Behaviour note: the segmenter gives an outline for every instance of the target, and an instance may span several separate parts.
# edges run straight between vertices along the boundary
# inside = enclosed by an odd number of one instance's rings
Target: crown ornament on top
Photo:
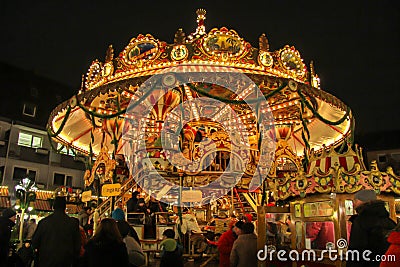
[[[206,18],[206,10],[202,9],[198,9],[196,12],[197,16],[197,28],[195,34],[196,35],[203,35],[207,32],[205,32],[205,27],[204,22]]]
[[[108,49],[105,63],[94,59],[85,77],[84,86],[81,91],[91,90],[103,85],[135,77],[142,77],[156,74],[168,68],[182,64],[189,65],[199,65],[211,67],[217,65],[236,69],[238,71],[249,74],[267,75],[277,77],[287,78],[319,88],[317,74],[310,75],[299,53],[294,46],[287,46],[272,52],[266,35],[262,34],[259,39],[258,48],[253,46],[239,35],[235,30],[224,27],[212,29],[207,33],[204,24],[206,17],[206,12],[203,8],[196,11],[197,17],[197,26],[195,31],[186,37],[184,30],[180,29],[175,33],[173,44],[168,44],[164,41],[158,40],[150,34],[140,34],[136,37],[131,39],[129,43],[120,54],[114,58],[112,47]]]

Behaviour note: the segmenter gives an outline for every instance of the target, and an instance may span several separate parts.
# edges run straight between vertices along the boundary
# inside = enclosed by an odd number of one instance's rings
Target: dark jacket
[[[128,214],[130,212],[135,212],[135,209],[138,201],[137,197],[138,193],[139,195],[140,193],[136,191],[134,193],[133,191],[131,198],[128,200],[126,206],[127,204],[127,210]]]
[[[167,251],[163,250],[161,254],[160,265],[160,267],[181,267],[185,266],[183,264],[182,251],[178,245],[178,243],[174,251]]]
[[[257,266],[258,262],[257,255],[257,236],[253,233],[251,234],[240,234],[234,243],[230,255],[230,267],[244,267]]]
[[[79,225],[83,227],[85,227],[88,223],[89,216],[86,210],[83,209],[79,211],[78,215]]]
[[[358,214],[351,217],[350,220],[352,222],[349,246],[349,250],[358,250],[360,257],[360,261],[351,261],[351,257],[349,258],[346,266],[350,267],[357,266],[361,266],[365,267],[372,266],[379,266],[380,262],[375,260],[376,255],[384,255],[389,246],[389,244],[386,239],[388,234],[396,225],[394,221],[389,218],[389,214],[385,207],[385,203],[380,200],[369,202],[361,205],[356,209]],[[372,252],[368,257],[372,261],[367,261],[363,260],[362,255],[365,250],[368,250]]]
[[[121,242],[122,243],[113,242],[95,241],[92,239],[85,245],[85,253],[82,259],[81,264],[82,267],[108,267],[112,266],[125,267],[129,267],[129,262],[127,250],[125,243]]]
[[[39,222],[35,233],[32,239],[32,245],[34,249],[37,249],[37,257],[35,260],[35,266],[44,267],[53,267],[71,266],[76,265],[79,257],[81,240],[78,220],[67,215],[62,211],[56,210],[54,213],[43,219]]]
[[[7,259],[9,248],[9,244],[11,236],[11,233],[12,227],[16,224],[8,218],[6,217],[0,217],[0,266],[4,265]]]

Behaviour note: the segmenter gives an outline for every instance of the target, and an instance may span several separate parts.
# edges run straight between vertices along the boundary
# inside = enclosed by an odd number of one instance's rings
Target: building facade
[[[0,112],[0,185],[8,186],[10,195],[14,194],[14,186],[23,178],[28,177],[34,181],[40,189],[53,190],[60,186],[64,186],[76,189],[83,189],[83,175],[85,166],[81,159],[65,148],[60,154],[53,150],[51,142],[45,130],[45,126],[53,106],[70,97],[70,88],[28,71],[21,70],[5,64],[0,64],[0,85],[2,93]]]

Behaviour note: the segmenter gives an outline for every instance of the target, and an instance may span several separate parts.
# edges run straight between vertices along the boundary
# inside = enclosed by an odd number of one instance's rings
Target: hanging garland
[[[50,143],[52,150],[56,152],[56,153],[60,153],[64,148],[65,146],[63,143],[59,149],[58,149],[54,146],[52,141],[52,137],[51,137],[49,132],[47,132],[47,133]]]
[[[314,108],[312,104],[311,105],[302,92],[299,87],[298,91],[297,92],[300,97],[301,101],[300,102],[301,106],[300,119],[303,127],[302,128],[302,138],[305,144],[304,153],[303,151],[304,155],[303,167],[305,170],[309,163],[308,153],[310,149],[310,146],[309,141],[310,135],[307,124],[307,120],[303,117],[303,113],[305,112],[305,107],[307,107],[312,113],[315,117],[326,124],[331,125],[338,125],[344,122],[348,117],[351,111],[349,107],[347,107],[346,112],[339,120],[335,121],[331,121],[321,116]],[[354,130],[353,128],[352,131]]]
[[[69,106],[68,105],[66,113],[62,122],[58,130],[54,133],[52,133],[52,130],[50,126],[47,130],[49,138],[50,137],[56,137],[60,134],[64,127],[69,117],[71,111],[71,107]]]
[[[300,114],[300,118],[302,125],[302,130],[301,134],[305,145],[303,152],[304,156],[303,164],[303,168],[305,171],[309,163],[308,153],[310,149],[309,138],[310,138],[310,134],[308,128],[307,120],[303,117],[303,113],[305,112],[305,105],[304,101],[302,101],[300,102],[301,106]]]
[[[305,104],[312,112],[315,117],[316,117],[321,121],[327,124],[332,125],[338,125],[342,123],[346,120],[349,115],[351,111],[349,107],[347,107],[346,112],[343,116],[343,117],[336,121],[331,121],[326,119],[321,116],[307,100],[304,95],[299,88],[298,91],[297,91],[301,99],[301,102]]]
[[[287,83],[285,82],[284,82],[275,90],[269,93],[257,98],[248,100],[235,100],[229,99],[211,94],[205,90],[201,89],[199,85],[197,87],[192,84],[191,83],[187,84],[191,89],[199,94],[206,96],[210,98],[215,99],[224,103],[229,104],[237,105],[246,104],[258,103],[266,99],[268,99],[281,91],[286,87]]]
[[[51,127],[48,127],[47,131],[49,140],[51,145],[52,149],[58,153],[64,148],[64,144],[60,149],[55,148],[52,143],[52,139],[58,136],[62,131],[68,119],[72,109],[71,105],[75,106],[76,105],[80,107],[84,112],[90,115],[92,124],[94,127],[95,125],[94,117],[106,119],[114,118],[121,115],[134,108],[139,104],[153,91],[154,87],[153,85],[137,102],[130,104],[128,108],[121,110],[119,100],[117,106],[118,112],[109,115],[103,114],[98,113],[94,111],[91,111],[79,101],[77,96],[73,96],[70,101],[70,105],[67,106],[67,109],[62,122],[60,126],[56,132],[52,131]],[[89,151],[90,156],[94,154],[91,145],[94,140],[94,136],[91,130],[91,142],[89,145],[90,153]]]

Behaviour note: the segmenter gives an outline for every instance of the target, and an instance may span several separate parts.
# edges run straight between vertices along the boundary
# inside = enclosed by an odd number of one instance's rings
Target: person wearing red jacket
[[[390,244],[389,248],[388,249],[385,254],[385,260],[381,261],[380,267],[394,267],[399,266],[400,254],[400,224],[398,224],[395,228],[389,235],[387,239],[387,240]]]
[[[229,267],[230,265],[230,255],[233,245],[234,241],[236,240],[237,236],[233,231],[233,227],[235,226],[236,220],[231,220],[229,224],[229,227],[227,231],[222,234],[218,240],[218,241],[214,242],[210,241],[207,243],[215,245],[218,247],[219,255],[219,266],[222,267]]]

